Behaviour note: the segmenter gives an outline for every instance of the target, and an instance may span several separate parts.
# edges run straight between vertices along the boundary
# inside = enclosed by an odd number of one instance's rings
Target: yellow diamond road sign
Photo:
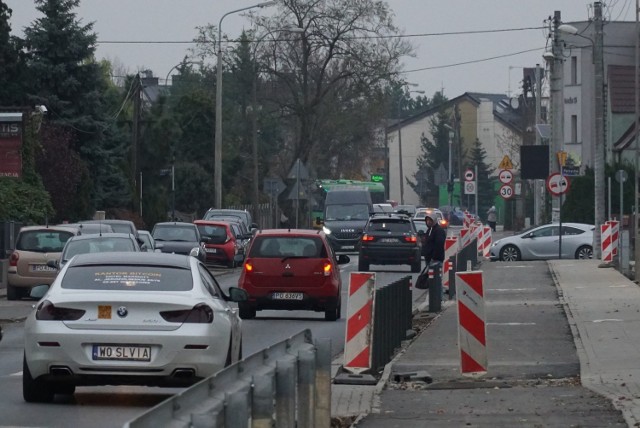
[[[513,165],[510,159],[507,155],[505,155],[499,165],[499,168],[505,170],[509,170],[513,169]]]

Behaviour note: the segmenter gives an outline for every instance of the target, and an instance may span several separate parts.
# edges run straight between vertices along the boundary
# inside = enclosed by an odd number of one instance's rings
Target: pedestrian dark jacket
[[[446,233],[436,222],[432,227],[428,228],[422,236],[422,254],[427,262],[432,261],[438,261],[443,262],[445,255],[445,248]]]

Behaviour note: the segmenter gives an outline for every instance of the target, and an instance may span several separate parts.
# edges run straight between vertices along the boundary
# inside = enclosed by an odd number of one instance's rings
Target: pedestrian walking
[[[491,206],[487,212],[487,221],[492,231],[495,232],[496,230],[497,215],[495,206]]]
[[[430,216],[432,215],[427,214],[425,221],[427,229],[422,236],[422,254],[424,257],[427,265],[432,262],[438,262],[442,263],[444,261],[445,251],[446,232],[439,225],[435,219]]]

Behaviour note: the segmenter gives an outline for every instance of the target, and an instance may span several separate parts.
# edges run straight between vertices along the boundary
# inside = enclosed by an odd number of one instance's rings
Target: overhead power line
[[[484,62],[497,59],[514,56],[521,54],[535,51],[544,49],[544,47],[537,47],[539,48],[534,48],[511,53],[500,55],[479,59],[461,62],[443,65],[426,67],[422,68],[404,71],[400,72],[400,74],[416,72],[430,70],[447,68],[452,67],[477,63]]]
[[[482,30],[456,31],[450,32],[424,33],[408,34],[386,35],[356,36],[343,38],[346,40],[378,39],[411,38],[430,37],[460,35],[465,35],[486,34],[535,30],[545,29],[547,27],[541,26],[539,27],[528,27],[500,29]],[[146,40],[99,40],[96,44],[191,44],[202,43],[202,40],[192,40],[188,41],[172,40],[162,40],[158,41]],[[239,43],[244,41],[240,39],[222,40],[223,43]],[[276,39],[272,41],[290,41],[290,39]],[[248,42],[255,42],[252,39],[244,40]],[[214,43],[213,40],[207,42]]]

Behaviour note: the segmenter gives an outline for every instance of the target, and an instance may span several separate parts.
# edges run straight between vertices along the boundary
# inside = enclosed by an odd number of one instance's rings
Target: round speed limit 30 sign
[[[505,184],[500,187],[499,192],[500,196],[504,199],[509,199],[513,197],[514,195],[514,191],[513,187],[508,184]]]

